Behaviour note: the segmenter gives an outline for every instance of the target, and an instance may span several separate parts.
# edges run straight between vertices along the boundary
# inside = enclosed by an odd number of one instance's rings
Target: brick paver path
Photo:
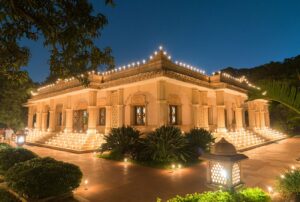
[[[108,202],[149,202],[155,202],[157,197],[164,199],[170,198],[177,194],[181,194],[200,192],[208,189],[205,185],[205,179],[206,173],[205,162],[195,165],[191,167],[173,171],[156,169],[135,165],[128,163],[111,161],[103,159],[96,158],[94,154],[75,154],[38,147],[30,146],[25,146],[41,156],[51,156],[58,160],[61,160],[76,164],[80,167],[84,174],[83,181],[88,180],[87,187],[83,183],[74,193],[88,201],[95,202],[101,201]],[[275,177],[280,175],[286,169],[292,165],[299,166],[300,162],[295,160],[300,157],[300,138],[291,138],[282,141],[248,151],[243,153],[249,156],[249,160],[244,161],[243,166],[245,182],[247,186],[258,186],[264,189],[268,186],[273,186]]]

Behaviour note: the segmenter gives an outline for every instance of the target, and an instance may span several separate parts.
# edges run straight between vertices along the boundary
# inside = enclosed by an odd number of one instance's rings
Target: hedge
[[[0,173],[4,173],[10,168],[16,164],[22,162],[32,159],[37,157],[38,156],[31,151],[23,148],[14,148],[10,147],[12,148],[1,149],[0,152]]]
[[[82,173],[78,166],[60,161],[56,161],[55,159],[48,157],[44,158],[37,158],[17,164],[8,170],[5,177],[9,187],[16,192],[22,196],[29,199],[41,199],[49,197],[58,196],[70,192],[79,186],[82,178]]]

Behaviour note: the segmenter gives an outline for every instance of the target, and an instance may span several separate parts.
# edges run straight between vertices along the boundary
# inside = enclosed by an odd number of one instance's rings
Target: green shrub
[[[8,191],[4,189],[0,188],[0,202],[21,202],[21,200],[20,200],[14,195]]]
[[[138,155],[138,160],[145,161],[151,161],[161,163],[161,162],[165,163],[178,162],[186,162],[190,158],[189,156],[190,154],[188,149],[187,151],[187,140],[181,133],[180,129],[176,127],[172,126],[163,126],[158,128],[153,132],[149,133],[146,138],[141,141],[140,146],[141,150]]]
[[[127,154],[132,155],[135,149],[141,135],[139,131],[129,126],[124,126],[122,127],[116,128],[112,128],[109,134],[104,137],[105,142],[107,143],[102,144],[100,148],[100,152],[109,151],[111,151],[111,158],[114,159],[121,159]]]
[[[8,170],[6,174],[6,180],[9,187],[21,195],[31,199],[39,199],[53,196],[57,196],[72,191],[80,185],[82,174],[78,166],[72,164],[66,163],[47,157],[48,158],[37,158],[17,164]]]
[[[201,194],[197,193],[193,194],[187,194],[185,197],[177,196],[174,198],[167,200],[167,202],[233,202],[235,201],[233,197],[229,192],[217,191],[215,192],[205,192]]]
[[[300,199],[300,169],[296,169],[285,173],[284,176],[284,178],[280,177],[277,180],[276,187],[279,192],[285,197],[296,197]]]
[[[37,157],[38,156],[29,150],[22,148],[8,148],[0,150],[0,171],[1,173],[5,173],[6,171],[17,163],[26,161]]]
[[[215,139],[212,134],[208,131],[204,129],[200,128],[192,128],[186,135],[186,137],[188,141],[188,148],[191,149],[192,155],[193,153],[192,158],[197,159],[203,152],[208,151],[209,151],[211,145],[214,141]]]
[[[184,196],[177,196],[166,201],[169,202],[267,202],[271,201],[271,199],[269,195],[260,189],[258,188],[247,188],[242,190],[241,190],[236,193],[234,193],[223,191],[218,191],[212,192],[212,191],[201,193],[188,194]],[[161,201],[159,198],[157,201]]]
[[[0,150],[10,148],[12,148],[12,146],[8,145],[10,144],[4,143],[0,143]]]
[[[269,195],[265,192],[259,188],[247,188],[239,191],[236,195],[236,201],[243,202],[267,202],[271,201],[271,199]]]

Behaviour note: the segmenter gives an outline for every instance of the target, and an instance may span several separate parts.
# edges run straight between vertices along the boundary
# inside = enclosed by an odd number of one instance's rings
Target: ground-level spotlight
[[[177,167],[179,168],[177,169],[179,169],[183,168],[182,167],[181,163],[180,165],[179,163]]]
[[[270,186],[267,187],[269,193],[272,194],[273,192],[273,188]]]
[[[128,162],[128,158],[124,158],[124,162]]]
[[[176,168],[175,164],[173,164],[171,165],[172,169],[175,169]]]
[[[85,190],[88,190],[87,184],[88,186],[88,182],[87,178],[84,182]]]

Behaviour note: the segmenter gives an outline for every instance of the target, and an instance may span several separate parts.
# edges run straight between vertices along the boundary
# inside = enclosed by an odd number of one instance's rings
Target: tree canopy
[[[6,77],[1,76],[0,79],[0,116],[0,128],[4,126],[9,126],[15,129],[18,129],[24,127],[27,119],[27,109],[23,105],[27,100],[29,98],[30,92],[34,85],[30,78],[28,76],[22,83],[18,82],[13,82]],[[23,75],[26,76],[26,74]]]
[[[45,47],[48,48],[51,54],[49,59],[50,71],[50,78],[64,78],[73,76],[81,80],[85,80],[77,75],[84,74],[88,71],[94,70],[103,65],[107,68],[113,67],[113,58],[111,55],[111,50],[108,46],[102,50],[94,44],[94,39],[100,37],[102,29],[108,24],[107,18],[103,14],[95,12],[91,3],[86,0],[54,0],[50,1],[34,0],[0,0],[0,61],[1,67],[0,72],[0,76],[4,76],[10,79],[14,79],[23,80],[27,78],[26,72],[20,70],[22,67],[27,65],[30,57],[30,49],[20,45],[20,40],[27,39],[35,41],[42,40]],[[106,4],[113,4],[112,0],[105,0]]]

